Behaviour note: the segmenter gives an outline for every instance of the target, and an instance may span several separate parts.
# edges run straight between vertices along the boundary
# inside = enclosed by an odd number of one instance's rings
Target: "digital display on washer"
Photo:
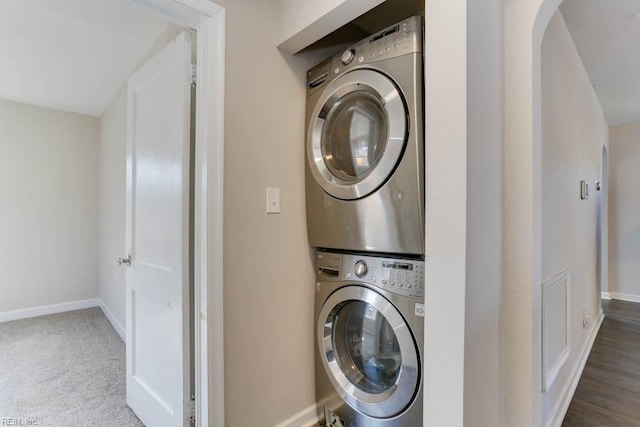
[[[400,27],[401,26],[397,25],[392,28],[385,31],[374,36],[370,38],[369,43],[375,42],[376,41],[386,36],[394,33],[399,31]]]
[[[390,262],[386,262],[386,261],[382,263],[382,267],[385,268],[391,268],[401,270],[413,271],[413,264],[408,263]]]

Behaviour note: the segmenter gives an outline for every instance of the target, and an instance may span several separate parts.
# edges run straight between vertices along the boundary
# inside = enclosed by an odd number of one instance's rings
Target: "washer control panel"
[[[332,281],[346,281],[363,282],[386,290],[401,295],[420,298],[424,298],[424,261],[348,254],[342,254],[318,251],[317,256],[318,279]]]

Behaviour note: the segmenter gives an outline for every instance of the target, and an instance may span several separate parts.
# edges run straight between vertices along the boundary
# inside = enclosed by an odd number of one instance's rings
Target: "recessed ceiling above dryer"
[[[389,26],[404,19],[414,15],[419,15],[424,16],[424,0],[386,0],[384,2],[334,31],[302,50],[301,52],[307,52],[334,47],[336,52],[346,46],[356,42]]]

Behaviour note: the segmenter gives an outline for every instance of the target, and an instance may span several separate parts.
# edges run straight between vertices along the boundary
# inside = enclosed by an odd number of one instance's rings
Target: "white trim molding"
[[[638,303],[640,302],[640,295],[629,294],[613,292],[603,292],[602,294],[602,298],[604,299],[619,300]],[[604,297],[606,293],[607,297]]]
[[[274,427],[316,427],[323,418],[325,408],[332,410],[334,410],[345,403],[337,393],[323,399],[319,402],[311,405],[279,423]]]
[[[196,423],[197,427],[223,427],[225,423],[224,400],[223,236],[223,177],[224,155],[224,97],[225,75],[225,9],[210,0],[131,0],[163,14],[178,23],[196,30],[197,38],[197,67],[195,145],[195,235],[194,250],[195,277],[194,290]]]
[[[40,306],[10,311],[0,312],[0,323],[10,321],[47,315],[96,307],[100,306],[101,302],[100,298],[93,298],[91,299],[79,300],[56,304]]]
[[[601,299],[606,300],[610,300],[612,299],[610,293],[608,292],[603,292],[605,291],[601,292]]]
[[[275,427],[309,427],[316,426],[320,420],[317,414],[318,408],[318,404],[314,404],[293,415],[287,419],[277,424]]]
[[[568,270],[564,270],[543,283],[542,289],[542,391],[545,392],[550,389],[558,374],[569,358],[570,348],[570,325],[569,321],[570,317],[570,275]],[[564,346],[561,351],[554,360],[550,360],[550,349],[549,338],[551,334],[561,330],[560,328],[564,328]],[[559,301],[552,301],[552,295],[558,295],[559,291],[563,300],[561,303],[562,307],[558,306]],[[561,308],[561,313],[553,313],[552,310]],[[563,318],[558,319],[558,314]],[[562,324],[557,323],[562,319]]]
[[[546,427],[559,427],[561,426],[577,387],[587,361],[605,316],[601,310],[589,337],[584,346],[577,364],[575,366],[568,380],[560,393],[560,397],[554,406],[551,412],[550,420]]]
[[[105,316],[121,339],[126,342],[126,331],[122,324],[118,321],[113,313],[105,303],[102,299],[99,299],[100,304],[98,304]]]

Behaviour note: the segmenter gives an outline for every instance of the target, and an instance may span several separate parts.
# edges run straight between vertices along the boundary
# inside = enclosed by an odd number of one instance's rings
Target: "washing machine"
[[[423,398],[424,262],[414,259],[393,258],[317,251],[316,314],[316,395],[320,412],[321,426],[342,427],[406,427],[422,425]]]
[[[309,241],[313,247],[395,254],[424,255],[424,202],[423,17],[415,16],[383,30],[335,55],[308,71],[307,80],[306,127],[306,197]]]

